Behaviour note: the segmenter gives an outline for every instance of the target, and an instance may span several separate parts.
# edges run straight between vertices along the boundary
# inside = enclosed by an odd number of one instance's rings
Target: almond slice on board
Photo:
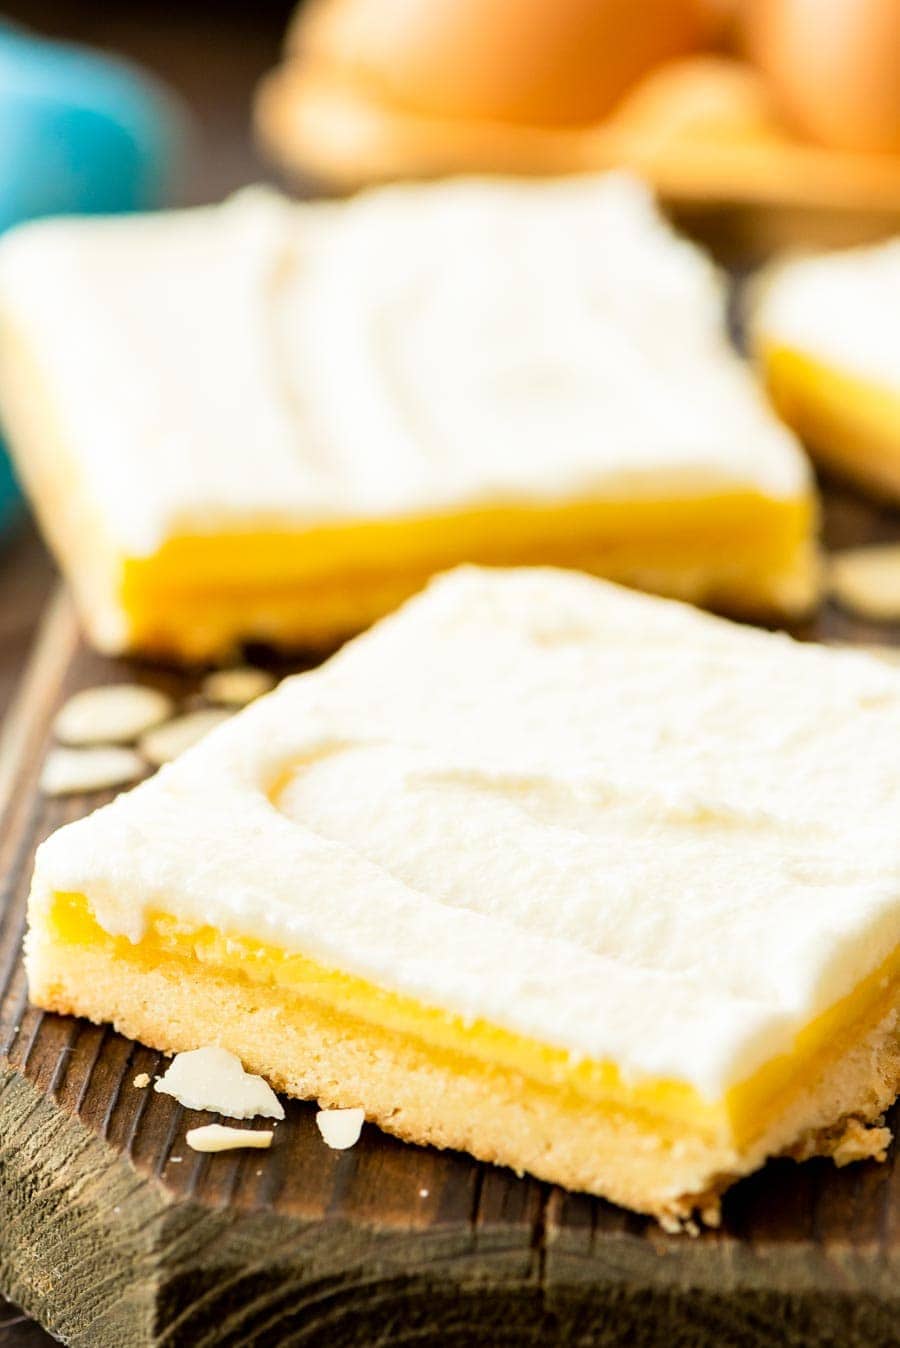
[[[171,716],[175,708],[172,699],[159,690],[132,683],[121,683],[84,689],[74,694],[59,710],[54,720],[53,729],[58,740],[69,746],[130,743]]]
[[[112,746],[97,746],[78,748],[58,747],[51,749],[45,760],[40,779],[41,790],[48,796],[60,796],[98,791],[130,783],[143,776],[146,770],[146,763],[137,753],[128,748]]]
[[[274,675],[260,668],[249,666],[242,666],[213,671],[202,681],[201,692],[209,702],[222,706],[243,707],[269,691],[274,687],[277,681]]]
[[[279,1120],[284,1119],[284,1109],[271,1087],[262,1077],[245,1071],[239,1058],[223,1048],[214,1045],[179,1053],[172,1060],[162,1078],[155,1082],[154,1089],[157,1093],[172,1095],[186,1108],[212,1111],[236,1118],[246,1119],[262,1116]]]
[[[204,708],[175,718],[147,732],[139,741],[139,750],[153,765],[158,766],[170,761],[198,742],[213,729],[230,718],[232,712],[219,708]]]
[[[830,592],[841,606],[863,618],[883,622],[900,621],[900,544],[886,544],[849,549],[832,556],[829,563],[828,580]]]
[[[241,1129],[218,1124],[210,1124],[188,1130],[185,1136],[187,1144],[195,1151],[209,1153],[245,1148],[266,1149],[270,1147],[273,1139],[273,1130],[253,1130]]]
[[[317,1127],[326,1145],[333,1149],[344,1150],[354,1146],[359,1139],[365,1116],[362,1108],[354,1107],[350,1108],[320,1110],[316,1116]]]

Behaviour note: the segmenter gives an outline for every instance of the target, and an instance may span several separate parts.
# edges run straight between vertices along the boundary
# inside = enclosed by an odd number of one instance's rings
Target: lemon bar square
[[[221,206],[124,219],[39,222],[16,231],[0,246],[0,409],[20,471],[78,598],[88,631],[99,647],[185,658],[219,658],[247,638],[289,646],[329,644],[366,625],[420,587],[430,574],[463,561],[502,565],[551,562],[738,612],[796,613],[814,602],[816,507],[806,461],[792,435],[777,422],[726,340],[721,280],[703,255],[669,231],[640,183],[613,175],[538,182],[471,180],[380,189],[345,203],[296,204],[263,189],[251,189]]]
[[[881,244],[780,262],[763,274],[757,285],[757,299],[752,308],[753,345],[773,402],[786,422],[803,438],[813,456],[825,466],[878,497],[900,502],[900,239]]]
[[[878,1125],[900,1083],[900,767],[900,671],[872,656],[804,645],[566,570],[462,568],[442,578],[315,671],[292,677],[144,784],[51,837],[37,854],[26,963],[35,1003],[105,1022],[166,1052],[220,1044],[281,1090],[334,1107],[364,1107],[368,1119],[407,1140],[453,1148],[668,1219],[714,1209],[720,1191],[774,1154],[882,1154],[888,1132]]]

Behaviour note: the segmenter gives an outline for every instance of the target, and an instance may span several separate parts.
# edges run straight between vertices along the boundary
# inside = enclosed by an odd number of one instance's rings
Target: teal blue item
[[[185,125],[179,107],[164,88],[124,61],[71,44],[44,40],[0,19],[0,232],[27,219],[56,214],[103,214],[152,209],[169,199]],[[17,492],[5,454],[0,450],[0,530],[9,521]]]
[[[4,452],[0,451],[0,536],[15,516],[19,498],[19,494],[8,457]]]

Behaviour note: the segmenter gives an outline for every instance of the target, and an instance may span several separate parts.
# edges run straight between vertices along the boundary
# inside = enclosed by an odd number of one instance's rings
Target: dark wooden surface
[[[5,0],[3,15],[48,36],[89,43],[131,57],[164,78],[183,100],[193,121],[194,140],[179,187],[179,199],[185,202],[213,201],[249,181],[270,176],[253,143],[249,114],[252,93],[259,76],[275,63],[292,0],[152,0],[136,0],[112,5],[103,0]],[[0,722],[21,676],[38,620],[53,578],[53,568],[32,527],[24,519],[18,532],[0,541]],[[0,1297],[0,1348],[36,1348],[51,1340]]]
[[[33,525],[23,516],[6,537],[0,540],[0,724],[15,688],[21,677],[41,613],[55,577],[55,570]]]
[[[128,675],[188,695],[198,676],[99,658],[80,643],[67,604],[55,603],[11,717],[0,765],[0,791],[8,800],[0,848],[0,1285],[57,1332],[85,1348],[259,1345],[482,1344],[886,1345],[900,1342],[900,1172],[892,1161],[836,1170],[828,1163],[777,1163],[735,1189],[725,1202],[723,1227],[694,1239],[667,1236],[651,1221],[458,1156],[405,1146],[368,1127],[355,1150],[333,1154],[318,1140],[312,1106],[293,1101],[271,1152],[199,1157],[184,1144],[184,1129],[201,1120],[168,1098],[131,1086],[136,1072],[157,1070],[160,1056],[107,1030],[29,1008],[19,952],[33,848],[51,829],[98,803],[100,798],[42,801],[34,788],[54,706],[73,689]],[[898,536],[896,518],[832,490],[826,532],[837,543]],[[871,642],[900,637],[828,609],[806,635]],[[24,1348],[38,1332],[25,1325],[0,1333],[0,1348]]]

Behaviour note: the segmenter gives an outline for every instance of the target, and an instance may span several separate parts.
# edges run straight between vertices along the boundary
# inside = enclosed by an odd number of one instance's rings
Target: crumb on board
[[[883,1126],[867,1126],[858,1119],[851,1118],[847,1120],[843,1133],[832,1153],[835,1164],[840,1167],[862,1160],[885,1161],[892,1138],[891,1130]]]
[[[700,1220],[690,1215],[677,1215],[673,1213],[663,1213],[658,1218],[659,1225],[666,1234],[673,1235],[686,1235],[692,1238],[698,1238],[704,1225],[719,1226],[720,1218],[718,1208],[714,1209],[715,1213],[715,1221],[706,1224],[704,1212],[714,1211],[708,1208],[699,1214]]]

